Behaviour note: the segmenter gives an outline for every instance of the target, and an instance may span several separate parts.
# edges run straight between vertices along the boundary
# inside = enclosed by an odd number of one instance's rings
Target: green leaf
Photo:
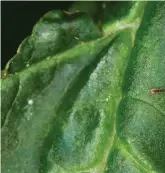
[[[125,7],[125,10],[119,10],[120,15],[115,15],[115,10],[108,12],[109,7],[108,4],[105,11],[107,16],[106,20],[102,19],[104,23],[103,28],[103,33],[101,33],[90,17],[83,13],[75,13],[51,12],[45,15],[34,28],[32,36],[28,37],[22,44],[18,52],[7,65],[5,71],[9,75],[2,80],[1,94],[2,110],[2,172],[7,173],[24,173],[28,172],[35,173],[136,173],[165,173],[165,106],[165,98],[164,94],[151,95],[151,88],[165,88],[165,54],[164,50],[165,44],[165,34],[164,30],[165,22],[165,2],[159,2],[138,2],[130,3],[131,5],[119,2],[121,9]],[[81,35],[81,39],[72,42],[70,34],[65,35],[64,40],[69,40],[66,45],[62,40],[58,30],[50,30],[55,25],[62,26],[66,26],[64,30],[67,31],[71,23],[73,28],[78,28],[76,32],[73,32],[74,37]],[[51,38],[47,37],[43,39],[44,33],[51,34]],[[35,43],[28,42],[35,37]],[[48,46],[52,46],[52,51],[48,51]],[[111,13],[113,17],[108,17]],[[57,39],[53,36],[57,34]],[[87,26],[88,30],[83,29]],[[45,19],[48,23],[44,23]],[[29,67],[26,66],[28,62]]]
[[[94,41],[87,42],[86,44],[83,43],[67,51],[33,65],[19,73],[10,76],[2,81],[2,109],[3,121],[2,134],[5,138],[2,142],[2,155],[3,159],[2,168],[3,172],[14,172],[25,171],[36,172],[40,170],[39,165],[35,163],[40,160],[41,151],[45,142],[54,124],[51,124],[58,118],[57,112],[58,108],[69,89],[79,77],[80,73],[86,73],[86,69],[91,63],[91,67],[96,65],[92,63],[95,59],[100,59],[104,50],[109,44],[113,37],[108,36]],[[4,93],[12,93],[16,96],[12,103],[12,101],[6,99]],[[15,86],[19,86],[18,90]],[[27,134],[29,138],[27,142]]]
[[[38,23],[37,23],[33,29],[32,35],[26,38],[22,43],[18,49],[17,54],[13,57],[9,63],[6,68],[6,73],[13,73],[21,71],[25,68],[50,56],[54,56],[58,53],[66,50],[73,47],[79,43],[96,39],[101,37],[101,33],[98,28],[94,24],[91,18],[87,16],[87,14],[81,12],[77,13],[68,14],[64,12],[58,11],[50,11],[42,17]]]
[[[164,14],[165,6],[164,2],[155,3],[153,2],[148,4],[148,9],[145,13],[143,20],[136,37],[136,42],[128,66],[123,84],[123,93],[124,97],[120,104],[118,118],[119,123],[118,126],[118,133],[123,139],[125,143],[129,144],[129,147],[133,155],[139,156],[140,161],[146,163],[146,169],[150,168],[159,172],[165,172],[165,155],[162,153],[165,153],[165,95],[163,94],[154,95],[154,96],[150,93],[152,88],[163,88],[165,85],[165,50],[164,52],[165,44],[165,31],[164,33],[165,25],[165,12]]]

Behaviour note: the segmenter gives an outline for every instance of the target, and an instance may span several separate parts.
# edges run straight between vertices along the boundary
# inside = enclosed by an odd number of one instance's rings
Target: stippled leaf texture
[[[32,34],[23,41],[19,48],[17,53],[8,63],[3,71],[4,77],[1,81],[1,108],[2,114],[1,118],[2,154],[2,173],[9,173],[165,173],[165,93],[160,93],[155,95],[151,95],[151,88],[165,88],[165,2],[147,2],[137,2],[104,2],[100,8],[101,3],[91,2],[90,9],[94,3],[92,11],[84,9],[88,2],[77,2],[70,8],[70,12],[52,11],[43,16],[34,27]]]

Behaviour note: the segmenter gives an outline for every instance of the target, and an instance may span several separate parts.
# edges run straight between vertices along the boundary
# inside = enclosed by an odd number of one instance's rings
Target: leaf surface
[[[164,94],[151,95],[151,88],[163,88],[165,85],[165,54],[164,50],[165,44],[165,12],[165,2],[144,2],[135,2],[131,6],[126,12],[121,12],[121,16],[127,13],[124,17],[113,22],[105,23],[103,30],[103,34],[89,17],[83,13],[69,14],[71,18],[68,23],[59,15],[64,15],[64,13],[58,12],[51,12],[46,15],[41,20],[35,27],[32,35],[26,40],[36,37],[35,42],[36,50],[34,44],[23,41],[20,51],[9,63],[6,68],[6,73],[11,74],[6,78],[2,80],[1,96],[2,106],[2,155],[2,171],[6,173],[24,173],[28,172],[35,173],[126,173],[164,173],[165,154],[165,98]],[[59,32],[50,30],[54,25],[62,26],[66,24],[65,32],[70,25],[70,21],[73,25],[73,28],[86,25],[88,20],[89,30],[84,32],[81,30],[73,33],[79,35],[84,34],[79,41],[74,41],[70,45],[66,44],[60,43],[61,39],[53,40],[53,35]],[[52,38],[43,38],[42,34],[48,33],[52,34]],[[32,48],[32,54],[37,56],[32,58],[31,54],[27,53],[30,44]],[[51,44],[52,39],[54,44],[52,52],[47,49]],[[29,67],[25,67],[27,62],[28,59]],[[43,23],[46,17],[47,24]],[[60,49],[55,50],[56,45]]]

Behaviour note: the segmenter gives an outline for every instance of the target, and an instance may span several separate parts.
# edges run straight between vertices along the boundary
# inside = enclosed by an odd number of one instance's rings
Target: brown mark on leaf
[[[152,95],[165,92],[165,88],[157,89],[159,88],[155,88],[151,89],[151,94],[154,94]]]

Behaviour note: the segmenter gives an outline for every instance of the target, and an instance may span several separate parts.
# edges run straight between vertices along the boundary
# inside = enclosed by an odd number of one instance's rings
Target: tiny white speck
[[[26,67],[29,67],[29,64],[26,64]]]
[[[31,98],[29,101],[28,99],[28,104],[31,105],[33,104],[33,100]]]
[[[106,98],[107,103],[109,99],[110,98]]]

